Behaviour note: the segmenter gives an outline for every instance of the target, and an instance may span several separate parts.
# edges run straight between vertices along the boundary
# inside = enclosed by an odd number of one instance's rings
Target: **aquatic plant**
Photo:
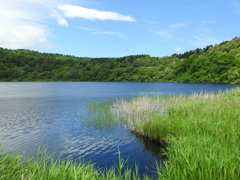
[[[156,132],[162,132],[163,128],[165,131],[161,138],[164,138],[172,144],[165,150],[168,157],[168,162],[166,166],[166,173],[163,175],[168,179],[240,179],[240,160],[239,156],[240,152],[240,135],[239,131],[240,127],[240,89],[236,89],[228,92],[224,92],[208,95],[201,95],[197,98],[193,96],[188,98],[183,102],[175,106],[170,107],[162,118],[160,126],[158,119],[153,119],[152,124],[153,127],[157,126]],[[150,131],[151,128],[145,124],[144,127],[146,133]]]
[[[113,126],[117,125],[117,122],[113,120],[114,118],[110,108],[111,104],[110,102],[92,102],[88,104],[89,112],[90,112],[89,117],[86,121],[83,122],[85,125],[90,126],[97,128],[110,128]]]
[[[115,102],[109,107],[114,116],[108,120],[116,123],[116,121],[125,123],[130,130],[139,135],[167,144],[167,148],[165,149],[163,154],[167,156],[164,169],[158,166],[158,171],[160,179],[229,179],[240,179],[240,130],[240,87],[226,92],[210,93],[202,93],[170,97],[159,97],[155,98],[145,97],[140,97],[130,100],[119,100]]]
[[[24,159],[20,156],[9,153],[0,153],[0,179],[6,180],[10,179],[13,180],[17,179],[26,180],[59,180],[59,179],[66,180],[80,180],[78,179],[87,180],[115,180],[130,179],[136,180],[141,179],[138,174],[137,167],[135,171],[133,171],[125,167],[126,161],[121,158],[121,155],[119,151],[119,162],[115,164],[117,166],[110,169],[96,169],[93,164],[85,163],[83,162],[79,163],[75,163],[70,160],[60,160],[60,156],[58,159],[54,159],[51,155],[47,155],[46,150],[40,150],[36,158],[24,158]],[[150,179],[149,177],[145,176],[146,178]]]

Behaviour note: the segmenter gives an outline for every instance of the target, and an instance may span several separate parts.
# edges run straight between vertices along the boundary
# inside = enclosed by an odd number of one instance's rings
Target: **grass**
[[[164,108],[165,108],[165,104],[159,103],[159,100],[156,98],[151,98],[143,96],[140,96],[140,97],[132,99],[125,99],[117,100],[113,102],[103,102],[105,103],[99,102],[90,103],[89,102],[88,107],[91,113],[89,119],[85,123],[90,126],[93,126],[99,128],[109,128],[119,125],[125,126],[130,129],[135,127],[136,124],[140,124],[142,122],[146,120],[146,118],[154,112],[163,112]],[[138,105],[141,104],[141,106]]]
[[[151,135],[150,128],[157,126],[154,132],[165,132],[161,136],[172,144],[167,149],[167,155],[169,159],[166,174],[167,179],[181,179],[179,178],[188,179],[240,179],[240,96],[240,88],[229,92],[198,96],[191,96],[181,103],[168,109],[160,121],[156,118],[151,121],[151,126],[147,126],[144,123],[142,127],[149,137]],[[173,134],[168,137],[169,133]]]
[[[111,103],[109,102],[102,103],[98,102],[93,102],[95,103],[90,103],[89,102],[88,107],[90,111],[89,119],[85,122],[83,122],[85,125],[98,128],[110,128],[117,125],[118,123],[117,121],[113,121],[114,117],[111,111]]]
[[[96,169],[93,164],[88,164],[83,162],[76,164],[69,160],[61,161],[60,158],[54,160],[52,156],[48,156],[45,151],[39,151],[37,158],[31,158],[23,159],[19,156],[9,153],[1,154],[0,157],[0,179],[3,180],[96,180],[94,179],[100,180],[104,180],[108,179],[115,180],[120,180],[125,179],[129,180],[133,179],[136,180],[141,179],[139,178],[137,167],[135,171],[130,170],[132,169],[125,168],[126,161],[121,158],[120,151],[119,154],[119,162],[115,165],[117,166],[107,170],[101,169]],[[151,179],[146,176],[145,179]]]
[[[139,135],[167,144],[167,147],[164,153],[168,159],[165,165],[164,173],[159,173],[159,179],[203,179],[201,180],[209,179],[213,180],[226,179],[233,180],[240,179],[240,91],[240,87],[227,92],[211,93],[203,93],[184,96],[150,98],[151,97],[141,97],[130,100],[120,100],[113,103],[109,107],[108,112],[112,113],[112,117],[108,119],[108,125],[111,120],[114,124],[118,123],[125,124],[133,132]]]
[[[167,147],[164,153],[167,157],[164,169],[157,167],[158,179],[169,180],[191,179],[192,180],[235,180],[240,179],[240,87],[227,92],[194,94],[186,96],[164,97],[151,98],[149,97],[141,97],[130,100],[121,100],[108,104],[94,104],[89,106],[96,114],[96,121],[93,117],[89,122],[96,125],[111,127],[120,123],[139,135],[165,143]],[[95,169],[93,164],[75,164],[69,160],[67,161],[54,160],[50,157],[41,152],[37,159],[32,158],[20,161],[20,157],[15,155],[7,154],[0,155],[0,179],[102,179],[141,179],[138,175],[138,170],[132,171],[130,169],[122,170],[126,162],[120,158],[118,165],[109,170],[103,170]],[[147,175],[144,179],[150,179]]]

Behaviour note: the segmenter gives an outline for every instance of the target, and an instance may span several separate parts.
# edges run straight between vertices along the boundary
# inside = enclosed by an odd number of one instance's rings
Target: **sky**
[[[152,56],[159,57],[167,56],[176,53],[181,53],[198,48],[203,48],[209,45],[214,45],[226,40],[230,40],[240,35],[240,0],[0,0],[0,47],[10,49],[27,49],[42,52],[55,53],[78,56],[79,57],[118,57],[141,54],[148,54]]]

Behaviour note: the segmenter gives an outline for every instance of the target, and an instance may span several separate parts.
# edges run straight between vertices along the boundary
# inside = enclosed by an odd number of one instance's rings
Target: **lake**
[[[0,143],[2,147],[25,156],[35,156],[39,147],[46,147],[49,154],[55,153],[54,156],[61,155],[62,159],[70,158],[75,161],[83,160],[87,162],[95,163],[96,167],[108,168],[114,165],[118,160],[118,150],[120,150],[123,159],[128,159],[128,166],[133,168],[136,162],[139,166],[139,172],[143,173],[151,173],[154,169],[156,162],[162,163],[163,161],[159,154],[160,145],[142,138],[137,137],[126,129],[120,126],[113,128],[100,128],[88,126],[84,123],[91,115],[87,105],[92,102],[104,102],[121,98],[130,98],[142,95],[154,96],[158,95],[163,96],[181,94],[189,94],[197,92],[211,92],[224,91],[238,86],[235,85],[197,84],[171,83],[143,83],[121,82],[0,82]]]

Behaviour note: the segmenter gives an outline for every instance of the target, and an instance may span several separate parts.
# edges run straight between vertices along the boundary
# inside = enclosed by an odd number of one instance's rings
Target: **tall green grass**
[[[88,126],[98,128],[110,128],[117,125],[119,123],[116,121],[114,121],[114,117],[112,112],[111,111],[111,106],[112,102],[92,102],[88,104],[89,111],[90,111],[89,117],[86,122],[85,120],[83,123]]]
[[[171,143],[166,152],[169,159],[167,165],[166,172],[163,176],[167,179],[230,179],[228,180],[240,179],[240,98],[240,88],[229,92],[208,95],[194,96],[187,98],[180,104],[171,106],[161,118],[153,118],[151,122],[151,126],[146,122],[142,127],[145,133],[150,136],[152,134],[151,127],[158,127],[153,129],[156,132],[163,132],[165,133],[156,138],[164,138],[166,141]]]
[[[125,101],[120,104],[118,108],[114,107],[117,103],[111,107],[119,112],[114,117],[124,119],[127,121],[136,121],[139,115],[142,119],[137,121],[139,123],[134,123],[130,126],[132,131],[143,136],[166,143],[168,145],[164,153],[168,158],[165,165],[164,173],[159,173],[160,179],[203,179],[201,180],[209,179],[213,180],[223,179],[227,179],[231,180],[240,179],[240,88],[225,92],[202,94],[195,94],[187,96],[170,97],[166,97],[154,99],[148,99],[150,105],[154,107],[160,105],[161,109],[163,104],[165,106],[163,114],[162,112],[152,110],[148,111],[140,111],[136,115],[122,110],[121,106],[130,107],[135,110],[142,106],[142,99],[135,99],[129,102]],[[160,103],[152,103],[157,100]],[[118,115],[120,112],[121,116]]]
[[[0,179],[3,180],[120,180],[124,179],[131,180],[131,179],[136,180],[141,179],[138,173],[138,169],[133,171],[125,167],[126,161],[121,158],[120,151],[119,154],[119,161],[116,166],[109,169],[96,169],[93,164],[88,164],[83,162],[78,164],[73,162],[69,160],[61,161],[60,158],[54,160],[52,156],[47,155],[45,151],[39,151],[37,158],[31,158],[23,159],[19,156],[8,153],[4,153],[0,154]],[[149,177],[145,176],[144,179],[150,179]]]

